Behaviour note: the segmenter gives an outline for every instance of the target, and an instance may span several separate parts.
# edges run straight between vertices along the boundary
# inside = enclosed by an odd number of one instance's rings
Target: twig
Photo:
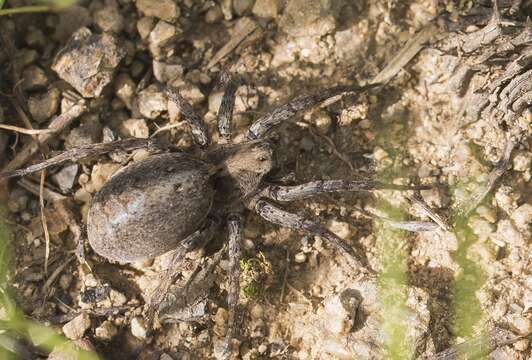
[[[248,17],[240,19],[240,22],[236,24],[235,28],[238,26],[230,40],[219,50],[216,53],[207,65],[207,69],[209,69],[218,63],[222,59],[230,53],[235,49],[247,38],[257,30],[260,26],[255,21]]]
[[[369,83],[384,83],[392,79],[409,61],[413,59],[424,46],[424,44],[436,38],[439,33],[437,26],[431,22],[419,31],[413,38],[409,40],[397,54]]]
[[[47,279],[42,288],[42,292],[44,293],[44,299],[42,300],[46,300],[49,297],[48,290],[55,280],[61,273],[68,264],[75,258],[74,256],[70,256],[70,257],[65,260],[67,261],[62,262],[52,273],[48,279]]]
[[[430,207],[422,198],[417,192],[412,196],[408,196],[407,199],[412,203],[416,205],[420,210],[437,224],[445,231],[449,231],[450,227],[442,217],[433,210]]]
[[[41,216],[41,220],[45,238],[45,252],[44,269],[45,277],[48,272],[48,263],[50,252],[50,237],[47,224],[45,212],[44,197],[43,195],[44,191],[44,183],[46,175],[46,170],[42,170],[40,178],[39,193],[39,200]]]
[[[481,190],[474,195],[470,202],[470,204],[465,210],[466,215],[470,213],[478,207],[478,206],[484,199],[493,189],[500,178],[507,170],[510,162],[512,152],[515,145],[512,140],[508,138],[501,158],[489,174],[487,182],[482,186],[481,185]]]
[[[17,184],[24,189],[36,196],[40,196],[40,186],[27,179],[23,178],[18,181]],[[45,201],[55,202],[67,199],[65,196],[52,190],[45,186],[42,194]]]
[[[282,303],[284,298],[285,291],[287,283],[288,275],[290,267],[290,254],[288,248],[286,251],[286,266],[285,271],[283,277],[283,281],[281,289],[281,295],[280,293],[279,303]]]
[[[39,146],[48,143],[54,136],[54,135],[68,127],[73,121],[87,110],[87,106],[84,100],[79,101],[69,109],[52,120],[48,128],[54,130],[53,132],[39,135],[37,137],[37,141],[33,141],[22,148],[12,160],[3,168],[3,172],[15,170],[23,165],[39,150]]]
[[[183,127],[183,122],[179,122],[179,123],[172,124],[161,127],[156,130],[150,137],[151,138],[155,137],[158,134],[164,131],[167,131],[174,128]]]
[[[28,129],[20,127],[10,125],[0,124],[0,129],[3,129],[12,131],[28,135],[38,135],[52,133],[58,131],[54,129]]]

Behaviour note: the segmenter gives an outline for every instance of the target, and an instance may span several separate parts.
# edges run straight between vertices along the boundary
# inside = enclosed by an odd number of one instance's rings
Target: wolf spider
[[[364,268],[353,252],[349,245],[318,222],[281,209],[274,202],[287,202],[306,198],[327,192],[356,191],[370,191],[379,189],[416,190],[430,188],[426,186],[402,186],[382,183],[368,179],[356,180],[318,180],[295,186],[277,185],[264,180],[274,165],[273,155],[274,145],[264,136],[274,127],[291,118],[298,112],[312,107],[329,98],[347,93],[360,93],[379,86],[375,84],[364,86],[339,86],[323,90],[315,94],[297,97],[253,122],[243,142],[233,144],[231,126],[237,84],[226,72],[222,72],[221,80],[225,88],[218,114],[218,130],[224,144],[211,144],[206,125],[184,98],[175,89],[160,85],[170,100],[178,106],[200,150],[193,154],[177,151],[150,139],[128,139],[90,145],[72,149],[38,164],[19,170],[0,173],[0,178],[21,176],[68,161],[74,161],[118,150],[128,151],[141,148],[157,149],[163,152],[127,166],[112,176],[94,197],[90,207],[87,223],[87,234],[90,245],[96,253],[112,261],[129,262],[149,259],[173,250],[172,264],[154,293],[147,308],[146,316],[151,327],[152,321],[180,269],[180,263],[187,251],[204,245],[210,240],[220,219],[226,219],[229,237],[228,253],[230,264],[228,299],[229,317],[224,349],[229,354],[230,343],[235,334],[235,313],[240,291],[239,283],[242,234],[242,215],[247,208],[269,222],[293,229],[302,230],[322,238],[341,252],[358,271]]]

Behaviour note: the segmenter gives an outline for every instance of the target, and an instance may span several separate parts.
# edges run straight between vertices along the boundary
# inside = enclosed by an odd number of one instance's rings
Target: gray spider
[[[229,236],[228,250],[230,262],[228,301],[229,315],[225,347],[228,353],[231,339],[235,336],[235,310],[238,302],[242,232],[242,216],[246,210],[255,212],[267,221],[286,227],[305,231],[323,238],[347,257],[354,268],[365,268],[356,258],[348,245],[318,222],[281,209],[274,202],[285,202],[307,198],[325,192],[354,191],[369,191],[379,189],[414,190],[426,189],[431,186],[400,186],[368,180],[319,180],[295,186],[286,186],[269,183],[264,178],[272,170],[274,145],[265,137],[270,129],[291,118],[299,111],[308,109],[329,98],[346,93],[360,93],[380,85],[354,86],[339,86],[323,90],[313,95],[297,97],[253,122],[243,143],[232,143],[231,123],[237,85],[226,72],[222,72],[221,79],[225,89],[218,115],[218,131],[225,144],[210,144],[207,127],[188,102],[174,89],[161,85],[170,100],[177,104],[200,150],[193,154],[181,152],[150,139],[129,139],[90,145],[70,150],[40,163],[21,170],[0,173],[0,179],[28,174],[67,161],[76,161],[86,157],[100,155],[117,150],[127,151],[142,148],[156,149],[163,152],[126,166],[111,177],[94,197],[88,214],[87,234],[90,245],[95,252],[107,259],[124,263],[150,259],[174,249],[171,270],[164,275],[148,306],[146,315],[150,323],[175,279],[184,253],[196,247],[203,246],[210,240],[220,220],[226,220]]]

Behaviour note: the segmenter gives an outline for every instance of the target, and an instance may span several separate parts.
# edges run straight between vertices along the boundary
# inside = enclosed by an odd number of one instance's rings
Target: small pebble
[[[221,9],[219,5],[214,5],[208,9],[205,15],[205,22],[208,23],[214,23],[218,22],[223,18],[223,14]]]
[[[152,17],[144,17],[137,21],[137,30],[142,40],[143,39],[147,39],[151,32],[155,26],[156,22],[156,19]]]
[[[296,263],[302,263],[306,262],[307,258],[307,256],[302,252],[300,252],[295,255],[294,259]]]
[[[177,4],[175,0],[137,0],[136,3],[137,9],[147,16],[155,17],[165,21],[172,22],[176,21],[180,14],[180,9]]]
[[[143,119],[129,119],[121,123],[120,129],[123,135],[127,137],[143,138],[146,139],[149,137],[149,129],[145,120]]]
[[[49,82],[46,74],[43,69],[37,66],[33,65],[26,68],[23,73],[23,77],[22,88],[27,91],[40,90],[46,88]]]
[[[115,95],[125,104],[128,109],[132,109],[132,102],[134,98],[136,90],[136,86],[134,81],[128,74],[122,73],[117,76],[115,83]]]
[[[252,13],[259,18],[276,18],[279,12],[280,8],[280,4],[281,4],[279,0],[256,0],[254,6],[253,4]]]
[[[140,113],[145,117],[149,119],[156,119],[163,111],[167,111],[168,107],[168,101],[162,92],[159,91],[156,86],[152,85],[138,93],[138,104]]]
[[[85,331],[89,329],[91,325],[91,321],[89,315],[85,313],[82,313],[69,322],[63,326],[62,330],[66,337],[73,340],[81,339],[84,335]]]
[[[57,88],[52,88],[47,91],[43,93],[30,96],[28,100],[28,107],[33,119],[39,123],[42,123],[50,119],[56,113],[59,106],[61,93]]]
[[[130,325],[131,327],[131,331],[132,335],[139,339],[146,339],[147,335],[147,330],[145,324],[144,319],[140,317],[134,317],[131,321]]]
[[[100,339],[103,340],[111,340],[117,333],[117,328],[111,321],[107,320],[95,329],[95,336]]]

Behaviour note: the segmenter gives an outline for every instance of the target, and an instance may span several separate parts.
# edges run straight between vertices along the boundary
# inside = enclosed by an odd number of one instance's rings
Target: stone
[[[93,168],[91,174],[91,192],[99,191],[110,176],[112,175],[122,167],[118,164],[114,163],[97,163]]]
[[[325,315],[324,324],[325,329],[333,334],[338,335],[343,335],[347,334],[353,325],[353,321],[350,316],[349,312],[347,312],[342,303],[340,296],[334,295],[336,296],[331,296],[325,299],[323,303],[324,311]]]
[[[518,152],[515,156],[513,160],[513,169],[516,171],[523,172],[531,169],[531,165],[532,157],[530,153],[531,152]]]
[[[141,38],[144,39],[148,38],[149,35],[155,26],[156,22],[156,19],[152,17],[143,17],[137,21],[137,30]]]
[[[507,244],[511,246],[515,246],[519,247],[527,245],[522,235],[514,226],[510,220],[505,219],[498,222],[497,227],[497,231],[490,235],[490,239],[498,246],[503,247]]]
[[[180,15],[180,9],[177,5],[176,0],[137,0],[136,5],[137,9],[147,16],[155,17],[168,22],[175,22]]]
[[[526,203],[519,207],[511,213],[511,218],[519,229],[527,230],[529,226],[532,221],[532,204]]]
[[[255,0],[233,0],[233,8],[234,12],[239,16],[242,16],[251,10],[251,9],[254,5]]]
[[[152,85],[138,93],[137,99],[138,103],[139,111],[141,115],[149,119],[154,119],[158,117],[163,112],[168,110],[168,101],[164,94],[154,85]]]
[[[189,84],[188,84],[179,88],[179,93],[193,105],[196,105],[202,102],[205,98],[205,96],[197,86]],[[236,106],[236,98],[235,100],[235,108]]]
[[[68,164],[64,166],[60,171],[52,175],[51,177],[54,182],[63,192],[67,192],[72,189],[77,173],[78,173],[79,165],[75,163],[71,163],[73,164]]]
[[[94,19],[95,23],[99,26],[102,31],[106,32],[110,32],[117,33],[123,30],[124,26],[124,20],[123,16],[118,7],[117,3],[114,1],[106,1],[105,5],[102,9],[98,10],[94,13]]]
[[[9,192],[9,196],[7,204],[10,211],[13,212],[19,212],[25,210],[28,204],[29,199],[28,195],[26,191],[20,188],[15,188]]]
[[[98,358],[95,351],[94,347],[89,340],[85,339],[80,339],[73,342],[64,342],[59,345],[55,346],[52,352],[48,356],[47,360],[78,360],[87,359],[88,357],[85,352],[91,352],[91,358]],[[83,354],[80,350],[84,350]]]
[[[330,116],[324,111],[317,111],[312,113],[311,117],[311,121],[315,124],[316,128],[321,135],[326,135],[329,130],[332,124],[332,121]]]
[[[153,73],[155,77],[159,82],[166,83],[172,82],[177,79],[182,77],[184,72],[183,66],[180,64],[171,64],[155,60],[153,62]]]
[[[257,110],[259,102],[259,97],[256,89],[246,85],[242,85],[244,86],[239,86],[236,92],[235,96],[235,107],[234,109],[235,113],[241,113],[252,110]]]
[[[507,320],[510,327],[521,335],[529,335],[532,331],[532,324],[531,320],[521,315],[509,315],[508,317],[507,315]]]
[[[23,90],[28,91],[41,90],[46,88],[49,83],[47,76],[43,69],[35,65],[31,65],[24,70],[23,75],[23,79],[22,86]]]
[[[223,18],[223,14],[221,9],[219,5],[215,5],[211,7],[210,7],[205,14],[205,22],[208,23],[215,23],[219,21]]]
[[[351,227],[348,223],[335,220],[333,220],[329,222],[329,224],[328,229],[342,239],[345,240],[349,239],[352,235],[352,231]]]
[[[143,318],[141,317],[134,317],[131,321],[131,331],[132,335],[139,339],[146,339],[147,335],[147,331],[145,323]]]
[[[159,21],[150,33],[149,38],[149,47],[150,51],[155,58],[158,58],[161,54],[161,48],[172,41],[173,41],[177,34],[177,28],[173,25],[169,23],[163,21]]]
[[[279,12],[280,8],[280,0],[256,0],[254,6],[253,4],[252,13],[256,16],[262,18],[276,18]]]
[[[149,137],[149,129],[144,119],[129,119],[120,124],[120,129],[121,133],[126,137],[145,138],[145,139]]]
[[[107,341],[112,339],[117,333],[117,328],[111,321],[107,320],[95,329],[95,336],[98,338],[102,340],[106,340]]]
[[[132,78],[127,73],[122,73],[117,76],[115,83],[115,95],[125,104],[128,109],[131,109],[136,90],[136,85]]]
[[[45,92],[30,96],[28,100],[28,107],[33,119],[34,120],[39,123],[45,122],[51,118],[56,113],[59,106],[61,92],[56,88],[52,88]]]
[[[90,328],[91,324],[90,317],[87,313],[82,313],[76,317],[72,320],[63,326],[62,330],[66,337],[73,340],[81,339],[86,331]]]
[[[71,85],[84,97],[97,97],[101,95],[104,87],[112,81],[115,69],[126,54],[125,50],[114,36],[108,33],[97,35],[93,34],[88,28],[82,28],[75,32],[67,44],[56,56],[53,63],[52,68],[60,77]]]
[[[333,2],[325,0],[292,0],[287,3],[279,23],[282,30],[291,36],[296,37],[307,37],[322,36],[335,30],[336,26],[336,22],[333,9]]]
[[[96,115],[88,115],[83,117],[80,125],[70,131],[65,140],[65,148],[70,149],[82,146],[100,142],[101,137],[102,133],[102,127]]]
[[[298,252],[294,257],[294,261],[297,263],[301,263],[299,264],[306,262],[307,258],[306,254],[302,252]]]

